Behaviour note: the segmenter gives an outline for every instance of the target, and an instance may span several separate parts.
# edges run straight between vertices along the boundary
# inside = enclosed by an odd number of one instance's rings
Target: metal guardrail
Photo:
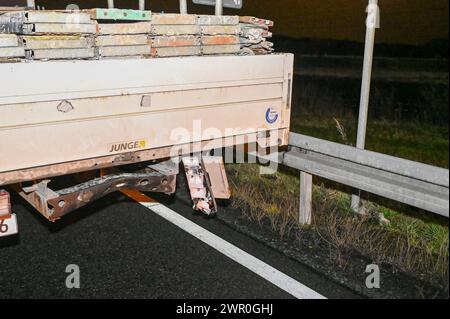
[[[300,170],[301,187],[300,204],[300,223],[307,224],[311,222],[312,192],[313,175],[329,179],[353,187],[355,191],[352,197],[352,210],[360,213],[360,202],[359,191],[362,190],[444,216],[449,218],[449,171],[444,169],[365,150],[365,144],[369,104],[370,90],[376,29],[380,27],[380,9],[378,5],[378,0],[368,0],[365,47],[359,118],[358,123],[357,147],[352,147],[297,134],[291,133],[290,140],[291,150],[283,155],[282,163],[286,165]]]
[[[312,189],[312,175],[318,176],[327,179],[390,199],[449,218],[449,170],[411,161],[353,147],[298,134],[291,133],[290,138],[291,150],[282,155],[279,162],[287,166],[301,171],[300,223],[307,224],[311,223]]]

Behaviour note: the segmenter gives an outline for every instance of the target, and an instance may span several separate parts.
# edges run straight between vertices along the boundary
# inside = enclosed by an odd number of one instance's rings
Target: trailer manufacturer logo
[[[266,119],[267,123],[272,124],[273,124],[278,121],[279,116],[278,111],[273,108],[268,108],[266,112]]]
[[[108,149],[109,153],[132,151],[143,149],[145,149],[147,145],[147,141],[145,140],[135,140],[137,141],[126,142],[111,144],[108,145]]]

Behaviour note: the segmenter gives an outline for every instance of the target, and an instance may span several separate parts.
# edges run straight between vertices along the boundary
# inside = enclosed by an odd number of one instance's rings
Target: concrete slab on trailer
[[[241,48],[239,44],[237,45],[215,45],[203,46],[202,49],[202,53],[206,55],[230,54],[235,54],[239,53]]]
[[[57,60],[86,59],[94,58],[96,55],[94,48],[70,48],[66,49],[46,49],[30,50],[26,50],[26,56],[28,59],[43,60]]]
[[[19,11],[17,12],[11,12],[3,14],[3,17],[7,17],[16,19],[16,21],[20,21],[21,23],[28,24],[52,23],[63,24],[69,23],[70,24],[90,24],[92,23],[90,15],[86,13],[78,12],[69,12],[47,11]]]
[[[152,56],[155,57],[172,57],[193,56],[198,56],[202,54],[202,51],[200,46],[176,46],[174,47],[153,47],[152,50]]]
[[[201,41],[202,45],[225,45],[240,44],[240,40],[238,36],[232,35],[220,35],[216,36],[203,36],[201,37]]]
[[[151,34],[156,35],[170,36],[189,35],[193,35],[200,34],[200,26],[196,25],[152,25],[151,32]]]
[[[97,29],[96,24],[89,24],[67,23],[59,23],[61,24],[53,23],[37,23],[33,24],[26,24],[30,28],[27,32],[27,34],[39,34],[37,35],[44,34],[95,34]]]
[[[152,24],[157,25],[193,25],[197,24],[197,15],[181,14],[153,14]]]
[[[152,30],[152,24],[147,22],[138,22],[136,23],[116,23],[118,24],[110,23],[102,23],[97,25],[97,34],[102,35],[133,34],[150,34]]]
[[[25,51],[23,47],[3,47],[5,48],[0,48],[0,58],[16,58],[25,57]]]
[[[141,45],[148,45],[150,41],[148,35],[143,34],[139,35],[115,35],[97,36],[95,40],[96,46],[100,47],[109,46],[118,46]]]
[[[77,35],[73,36],[25,36],[21,37],[25,48],[31,50],[56,49],[81,49],[92,48],[94,45],[94,37],[88,36],[80,36]]]
[[[201,31],[200,29],[201,34],[206,35],[238,35],[241,33],[240,26],[238,25],[205,25],[200,27]]]
[[[100,57],[113,57],[136,56],[151,56],[151,49],[150,45],[144,45],[132,45],[110,46],[98,47],[98,52]]]
[[[16,35],[10,34],[0,34],[0,48],[9,47],[17,47],[19,44],[18,38]]]
[[[239,17],[237,16],[220,16],[206,15],[202,15],[198,17],[198,24],[201,25],[238,25],[239,23]]]
[[[154,48],[171,47],[193,47],[200,46],[200,41],[199,37],[191,35],[186,35],[188,36],[159,36],[155,37],[151,40],[152,42],[152,47]]]

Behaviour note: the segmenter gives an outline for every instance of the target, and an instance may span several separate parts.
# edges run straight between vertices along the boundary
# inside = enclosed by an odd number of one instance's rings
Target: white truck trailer
[[[0,187],[14,189],[50,221],[56,221],[68,213],[114,191],[130,188],[148,192],[175,193],[177,166],[166,164],[168,159],[190,156],[195,153],[250,143],[258,143],[266,147],[287,146],[289,135],[293,65],[293,54],[270,54],[257,56],[223,55],[137,59],[114,58],[97,60],[20,61],[0,63]],[[209,159],[184,162],[196,210],[212,213],[215,209],[214,197],[229,197],[222,161],[216,162]],[[8,235],[17,231],[15,215],[11,212],[8,193],[4,191],[0,195],[0,235]],[[106,172],[100,177],[61,188],[52,184],[54,178],[99,170]]]

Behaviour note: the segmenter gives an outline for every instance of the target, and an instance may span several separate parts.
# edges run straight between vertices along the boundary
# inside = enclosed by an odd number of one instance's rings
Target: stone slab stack
[[[152,25],[150,37],[152,42],[152,57],[194,56],[202,55],[199,39],[200,27],[197,22],[197,15],[177,14],[154,14],[151,24]]]
[[[138,57],[149,57],[151,53],[151,42],[148,35],[151,31],[152,11],[134,10],[110,9],[90,9],[91,17],[97,24],[95,43],[97,58]],[[107,23],[103,22],[110,21]]]
[[[19,42],[25,52],[25,57],[30,60],[76,59],[86,59],[95,58],[96,54],[94,43],[94,38],[96,31],[96,23],[93,21],[88,13],[79,12],[75,13],[71,12],[49,11],[24,11],[20,12],[8,12],[0,16],[2,20],[2,25],[4,29],[13,30],[19,38]]]
[[[127,57],[142,58],[157,58],[181,56],[262,54],[273,53],[273,44],[266,40],[272,36],[269,30],[273,25],[272,21],[249,17],[181,14],[156,14],[149,11],[113,9],[92,9],[73,12],[65,11],[38,11],[0,12],[0,59],[57,60],[123,58]]]
[[[202,48],[202,54],[207,55],[234,54],[239,54],[241,47],[239,37],[240,33],[239,18],[238,16],[216,16],[204,15],[198,17],[198,23],[200,27],[201,36],[200,37]]]

